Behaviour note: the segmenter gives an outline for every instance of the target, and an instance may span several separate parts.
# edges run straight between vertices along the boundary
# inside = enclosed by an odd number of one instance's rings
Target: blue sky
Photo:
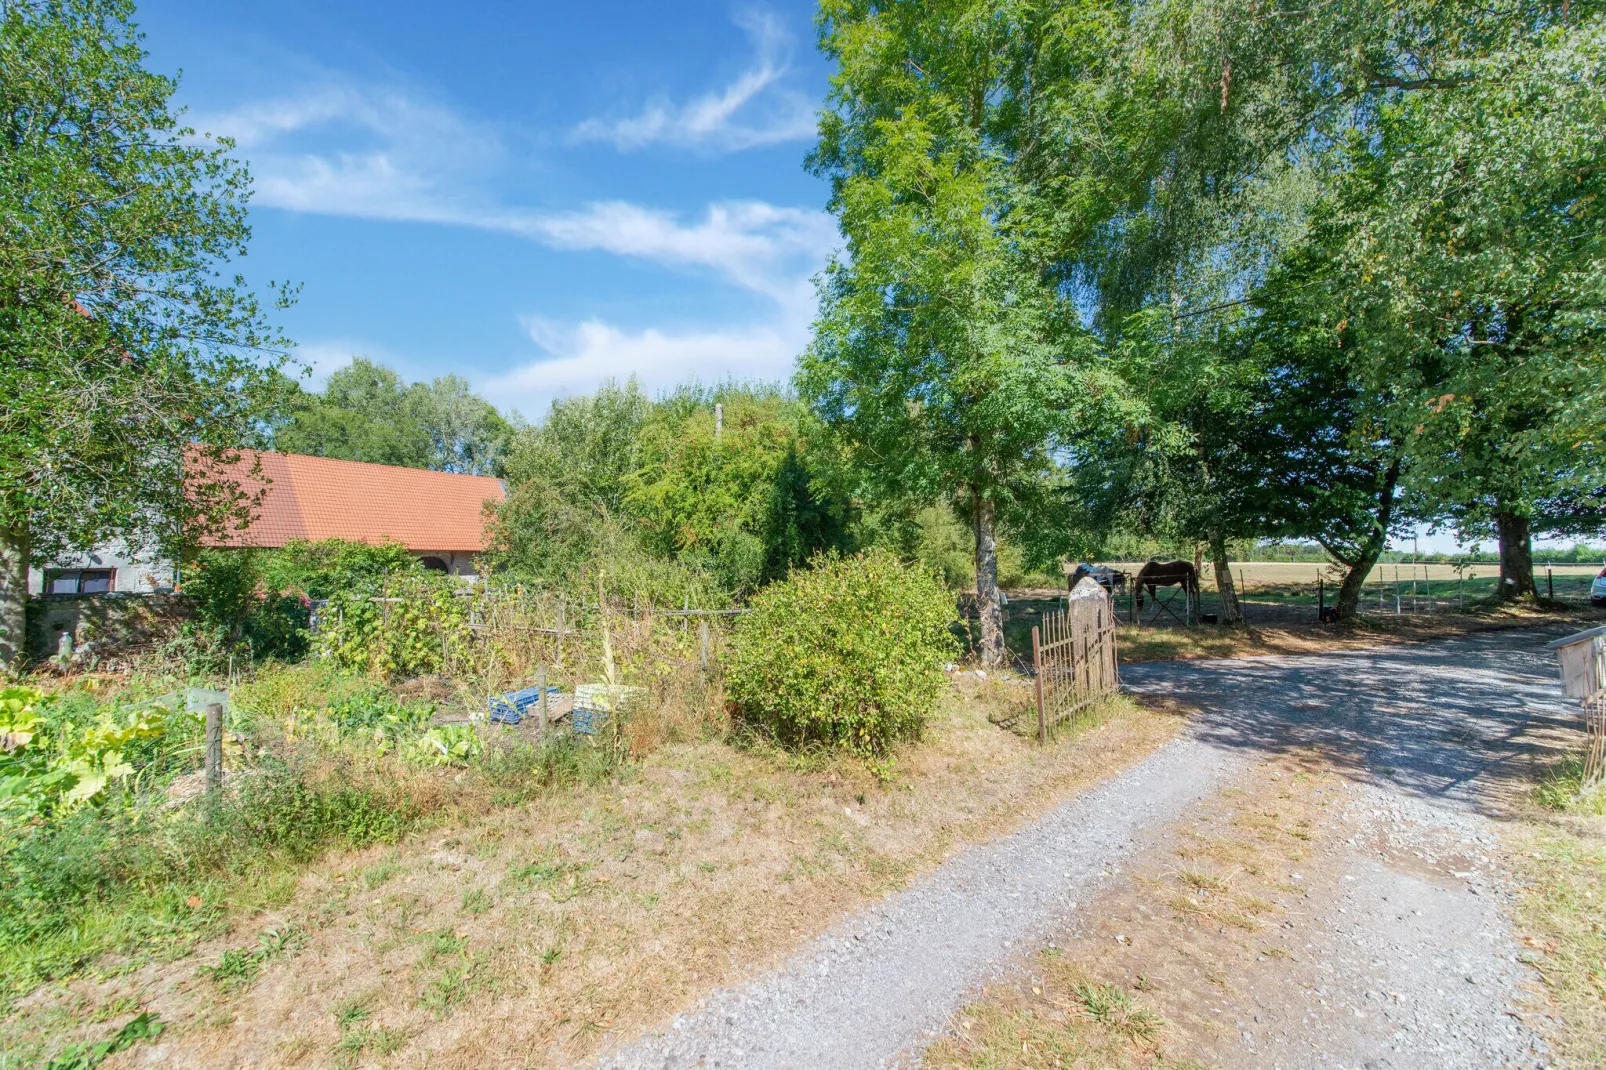
[[[303,284],[299,304],[281,318],[317,380],[355,355],[367,355],[414,379],[458,372],[500,407],[539,419],[551,398],[635,374],[652,390],[693,378],[785,378],[806,337],[815,302],[809,280],[838,242],[823,183],[803,171],[828,70],[813,45],[812,5],[646,4],[603,0],[581,5],[437,5],[329,0],[252,5],[150,0],[138,12],[153,69],[182,75],[178,101],[197,130],[234,137],[254,176],[253,243],[241,267],[253,283],[288,279]]]

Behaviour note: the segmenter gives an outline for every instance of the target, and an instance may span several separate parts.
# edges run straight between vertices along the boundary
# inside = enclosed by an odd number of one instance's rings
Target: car
[[[1603,567],[1592,580],[1590,591],[1590,600],[1593,606],[1601,607],[1606,606],[1606,567]]]

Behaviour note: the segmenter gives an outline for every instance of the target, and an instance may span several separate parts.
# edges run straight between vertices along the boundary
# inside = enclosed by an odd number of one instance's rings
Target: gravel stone
[[[1122,672],[1132,691],[1172,696],[1201,710],[1188,732],[1135,766],[1062,804],[1024,830],[956,855],[913,887],[849,916],[770,974],[716,993],[697,1008],[601,1060],[606,1068],[865,1067],[908,1064],[980,987],[1018,967],[1018,959],[1076,923],[1077,908],[1151,845],[1163,829],[1270,752],[1318,746],[1361,786],[1344,815],[1357,829],[1340,912],[1304,923],[1314,975],[1308,985],[1278,988],[1274,1015],[1241,1032],[1241,1066],[1439,1067],[1548,1065],[1543,1042],[1520,1018],[1521,990],[1537,980],[1513,941],[1507,914],[1513,895],[1488,855],[1499,835],[1485,808],[1488,771],[1539,746],[1525,727],[1577,717],[1560,697],[1553,661],[1541,648],[1554,629],[1496,633],[1377,651],[1128,666]]]

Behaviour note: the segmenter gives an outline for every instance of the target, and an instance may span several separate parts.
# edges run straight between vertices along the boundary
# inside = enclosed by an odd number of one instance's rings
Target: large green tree
[[[837,65],[812,167],[832,182],[831,204],[848,247],[824,274],[815,340],[801,359],[798,386],[881,494],[950,502],[970,520],[974,538],[981,661],[997,665],[1004,656],[997,550],[999,527],[1031,536],[1065,527],[1054,513],[1063,500],[1052,493],[1058,453],[1068,445],[1068,434],[1114,393],[1069,297],[1046,285],[1003,226],[1015,192],[998,132],[1012,122],[1005,81],[1012,22],[982,3],[871,3],[845,0],[822,5],[821,46]]]
[[[248,175],[223,142],[209,143],[181,125],[170,107],[175,81],[148,70],[128,0],[8,0],[0,5],[0,562],[0,661],[15,663],[22,649],[28,563],[117,538],[136,545],[178,539],[239,518],[243,503],[236,487],[206,478],[211,463],[230,459],[230,451],[252,441],[275,394],[272,380],[287,348],[240,277],[222,274],[225,262],[246,252]]]
[[[448,375],[429,382],[407,384],[393,370],[360,356],[331,374],[322,392],[310,393],[287,381],[288,419],[274,431],[273,442],[278,451],[381,464],[472,474],[501,474],[514,426],[458,376]]]
[[[1494,534],[1500,543],[1501,595],[1537,597],[1530,550],[1533,533],[1583,533],[1599,523],[1600,489],[1606,480],[1599,443],[1606,305],[1606,21],[1597,5],[1576,4],[1554,12],[1535,7],[1511,35],[1491,35],[1486,45],[1445,65],[1433,88],[1389,98],[1337,154],[1343,166],[1333,184],[1348,238],[1340,254],[1357,311],[1388,329],[1371,335],[1376,385],[1408,383],[1395,424],[1414,429],[1411,490],[1426,511],[1473,537]]]

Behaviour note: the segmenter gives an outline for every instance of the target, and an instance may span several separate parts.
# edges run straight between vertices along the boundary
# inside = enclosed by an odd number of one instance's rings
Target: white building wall
[[[34,595],[43,594],[46,572],[61,569],[89,568],[114,570],[111,591],[126,593],[150,593],[173,588],[176,577],[172,562],[151,551],[133,552],[123,543],[111,543],[92,552],[70,555],[29,569],[29,594]]]

